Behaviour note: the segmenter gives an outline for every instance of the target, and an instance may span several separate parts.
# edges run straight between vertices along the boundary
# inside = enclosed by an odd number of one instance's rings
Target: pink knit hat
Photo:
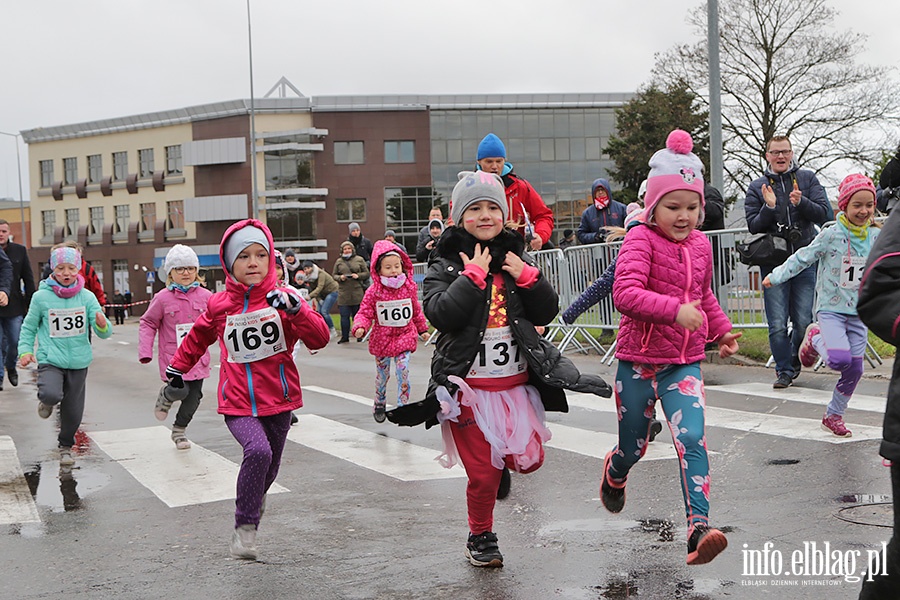
[[[647,220],[651,219],[656,203],[667,193],[677,190],[688,190],[697,192],[700,196],[702,209],[704,205],[704,186],[702,161],[692,152],[693,142],[688,132],[676,129],[667,136],[666,148],[658,151],[650,158],[649,165],[651,169],[647,179],[647,190],[644,199],[644,214]]]
[[[855,173],[845,177],[839,185],[838,207],[840,211],[845,211],[851,198],[856,192],[865,190],[871,192],[874,199],[876,196],[876,189],[871,179],[863,174]]]

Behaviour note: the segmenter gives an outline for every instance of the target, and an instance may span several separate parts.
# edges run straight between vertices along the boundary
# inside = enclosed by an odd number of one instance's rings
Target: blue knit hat
[[[505,146],[499,137],[493,133],[488,133],[481,141],[478,146],[476,160],[481,160],[485,158],[501,157],[505,159],[507,156]]]

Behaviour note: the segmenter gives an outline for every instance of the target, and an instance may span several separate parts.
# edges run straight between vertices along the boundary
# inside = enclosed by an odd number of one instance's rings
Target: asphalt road
[[[608,514],[597,499],[601,460],[616,432],[613,399],[575,397],[571,413],[547,415],[553,435],[543,468],[528,476],[513,474],[511,495],[495,507],[495,527],[506,562],[502,570],[481,570],[468,565],[463,553],[466,534],[465,479],[458,467],[448,472],[431,463],[441,446],[439,430],[409,429],[373,422],[370,408],[357,400],[372,396],[374,364],[363,343],[333,344],[314,356],[302,350],[298,359],[306,404],[288,442],[278,482],[285,490],[270,495],[259,535],[260,561],[248,562],[228,558],[234,500],[208,498],[214,489],[231,490],[242,453],[215,411],[215,375],[207,382],[201,407],[187,432],[195,447],[178,453],[152,414],[160,383],[156,364],[140,365],[136,358],[137,323],[133,319],[107,340],[94,340],[95,360],[89,371],[87,407],[74,470],[61,473],[55,454],[55,421],[37,418],[33,371],[21,371],[21,385],[0,392],[0,443],[7,435],[16,455],[0,452],[0,515],[32,507],[35,519],[0,520],[3,579],[0,598],[355,599],[571,599],[856,598],[866,562],[890,538],[889,473],[877,453],[886,378],[868,377],[859,385],[860,409],[852,407],[845,418],[857,435],[841,444],[817,427],[824,409],[813,398],[825,398],[836,380],[835,373],[803,373],[785,396],[769,395],[773,372],[759,367],[708,365],[705,369],[709,414],[707,433],[711,457],[711,521],[728,533],[729,548],[708,566],[686,567],[684,511],[669,434],[664,432],[629,477],[626,509],[618,515]],[[425,390],[431,346],[421,346],[411,362],[413,397]],[[580,368],[612,377],[613,370],[594,357],[574,357]],[[202,477],[193,475],[194,461],[210,466]],[[828,570],[815,560],[827,545]]]

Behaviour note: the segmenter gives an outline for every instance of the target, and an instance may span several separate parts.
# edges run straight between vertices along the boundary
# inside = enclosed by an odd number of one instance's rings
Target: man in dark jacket
[[[793,253],[809,244],[817,233],[817,228],[833,218],[833,210],[814,172],[800,168],[794,160],[790,140],[784,136],[775,136],[767,143],[766,156],[769,165],[763,176],[751,182],[745,200],[745,213],[750,234],[767,233],[780,235],[787,240],[789,252]],[[811,266],[787,282],[764,290],[764,302],[768,325],[770,349],[775,360],[777,378],[772,387],[777,389],[789,387],[800,371],[798,351],[807,327],[812,321],[816,274],[816,266]],[[760,279],[764,279],[775,266],[761,266]],[[792,325],[792,335],[788,338],[787,327],[789,317]]]
[[[607,233],[606,228],[611,226],[624,227],[624,222],[626,215],[626,206],[618,201],[613,200],[612,194],[609,183],[606,179],[598,178],[592,183],[592,205],[584,210],[577,232],[577,237],[580,243],[585,244],[604,243]]]
[[[427,261],[427,256],[433,248],[433,243],[436,239],[431,234],[431,226],[433,221],[437,220],[442,223],[441,230],[443,230],[443,215],[440,207],[432,207],[429,213],[429,222],[419,231],[415,253],[417,263]],[[424,254],[424,261],[418,258]],[[430,242],[432,247],[425,248]]]
[[[349,233],[348,241],[349,241],[353,244],[356,254],[362,258],[365,262],[368,265],[371,260],[371,256],[373,248],[373,243],[362,235],[359,223],[353,222],[348,225]]]
[[[857,310],[860,318],[873,333],[886,342],[895,346],[900,346],[900,330],[897,325],[900,320],[900,214],[894,213],[889,218],[869,254],[860,289]],[[865,579],[859,600],[883,600],[900,598],[900,493],[900,357],[895,357],[888,395],[883,427],[883,440],[880,447],[880,454],[892,463],[890,469],[892,489],[894,524],[893,537],[888,545],[886,562],[872,580]]]
[[[444,225],[442,220],[434,219],[428,224],[428,238],[417,250],[415,259],[419,263],[424,263],[428,261],[428,258],[444,230]]]
[[[23,318],[28,309],[31,297],[35,290],[35,283],[29,258],[25,246],[10,241],[10,226],[7,220],[0,219],[0,246],[11,262],[11,277],[8,302],[7,306],[0,306],[0,330],[2,330],[2,343],[0,349],[10,384],[14,387],[18,385],[17,364],[19,335]],[[3,372],[0,368],[0,389],[2,389]]]
[[[877,199],[877,207],[879,211],[886,214],[892,211],[900,196],[900,145],[894,155],[887,163],[880,174],[879,187],[882,192]]]

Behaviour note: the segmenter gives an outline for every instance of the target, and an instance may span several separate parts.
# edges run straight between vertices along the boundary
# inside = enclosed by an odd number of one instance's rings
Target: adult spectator
[[[119,289],[114,290],[113,303],[113,311],[116,325],[124,324],[125,316],[125,298]]]
[[[341,255],[337,258],[333,270],[333,277],[338,284],[338,294],[337,303],[339,308],[341,325],[341,337],[337,344],[347,343],[349,339],[352,319],[358,311],[365,289],[365,284],[370,277],[367,263],[359,256],[355,252],[354,244],[350,241],[344,241],[341,245]]]
[[[430,234],[431,225],[434,220],[438,220],[443,224],[443,215],[440,207],[431,207],[429,214],[429,222],[419,231],[415,253],[417,262],[425,262],[425,260],[419,260],[418,256],[422,255],[424,247],[434,239]],[[427,249],[424,255],[427,261],[428,254],[433,247],[432,243],[432,247]]]
[[[618,201],[613,200],[609,182],[603,178],[598,178],[593,182],[591,190],[592,205],[584,210],[577,232],[577,236],[580,243],[585,244],[601,243],[605,241],[608,227],[623,227],[626,215],[626,206]]]
[[[303,283],[302,277],[298,277],[303,271],[300,261],[296,257],[295,252],[290,248],[285,250],[283,257],[286,270],[286,278],[288,283],[295,288],[301,288]]]
[[[444,230],[444,224],[442,220],[438,219],[434,219],[429,222],[428,228],[428,236],[427,241],[418,248],[417,247],[416,260],[419,263],[426,263],[430,254]]]
[[[893,156],[886,164],[881,173],[879,181],[879,188],[882,192],[877,198],[877,207],[879,211],[886,214],[892,211],[897,202],[900,197],[900,145]]]
[[[704,190],[704,219],[698,228],[702,231],[716,231],[725,229],[725,206],[724,199],[720,191],[709,183],[704,183]],[[713,236],[711,240],[713,254],[714,276],[712,280],[714,293],[718,296],[720,285],[725,285],[731,281],[732,277],[731,251],[727,248],[722,249],[720,236]]]
[[[0,307],[0,330],[2,330],[2,342],[0,342],[0,351],[10,384],[14,387],[18,385],[18,376],[16,368],[18,353],[18,342],[23,318],[28,309],[31,297],[35,290],[35,283],[29,258],[25,246],[10,241],[10,226],[7,220],[0,219],[0,246],[11,263],[11,281],[7,288],[9,292],[8,304]],[[3,372],[0,368],[0,389],[2,389]]]
[[[396,244],[396,235],[394,231],[394,230],[389,229],[385,232],[383,240],[384,239],[392,243]]]
[[[373,247],[373,243],[362,235],[360,225],[353,221],[348,227],[349,231],[348,241],[352,243],[356,254],[364,260],[367,265],[370,263]]]
[[[818,226],[833,218],[833,211],[824,189],[813,171],[800,168],[794,160],[791,143],[786,136],[775,136],[767,142],[766,157],[768,164],[763,176],[753,181],[748,189],[745,201],[745,211],[749,232],[753,234],[766,233],[775,234],[785,238],[790,254],[808,245],[816,235]],[[772,386],[777,389],[789,387],[800,371],[798,352],[807,327],[812,321],[813,301],[816,278],[816,267],[811,266],[786,283],[766,289],[763,294],[768,327],[770,348],[776,364],[776,380]],[[775,266],[760,266],[760,280],[764,279]],[[791,337],[787,332],[789,318],[792,326]]]
[[[508,206],[509,220],[516,224],[516,231],[523,236],[531,250],[554,247],[550,241],[554,225],[554,216],[537,192],[527,181],[514,174],[512,163],[506,162],[506,150],[501,138],[490,132],[479,143],[476,154],[477,168],[501,176],[504,184]]]
[[[310,261],[303,261],[302,268],[306,275],[306,279],[310,289],[309,296],[316,309],[324,318],[332,335],[336,332],[330,312],[338,298],[339,288],[338,284],[332,276]]]
[[[560,250],[564,250],[570,246],[575,245],[576,241],[575,231],[571,229],[565,229],[559,242],[558,247]]]

